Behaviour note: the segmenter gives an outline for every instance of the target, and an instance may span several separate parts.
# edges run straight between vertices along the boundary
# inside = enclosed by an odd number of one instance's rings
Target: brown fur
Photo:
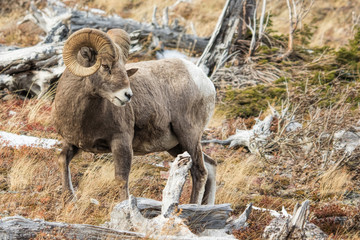
[[[136,63],[123,66],[118,62],[111,64],[111,74],[107,74],[102,67],[94,75],[82,78],[74,76],[67,69],[59,81],[55,99],[55,106],[53,114],[55,126],[59,133],[64,139],[64,148],[60,155],[59,160],[63,177],[63,187],[66,191],[70,189],[68,165],[71,159],[79,149],[96,153],[112,152],[115,164],[115,178],[123,189],[125,198],[128,194],[128,180],[133,154],[138,155],[161,151],[169,151],[173,156],[187,150],[193,159],[193,165],[191,172],[193,183],[193,188],[191,198],[191,203],[200,203],[203,197],[201,191],[204,187],[207,177],[207,171],[205,167],[200,142],[201,136],[210,114],[209,108],[203,107],[205,103],[214,105],[214,95],[205,97],[198,89],[181,60],[171,59]],[[104,97],[102,91],[115,91],[128,85],[125,68],[130,69],[138,68],[137,72],[130,78],[130,86],[133,92],[133,96],[130,102],[123,107],[117,107]],[[78,57],[83,65],[89,65],[94,60],[90,50],[85,48]],[[212,158],[206,157],[208,163],[214,165]],[[204,199],[206,203],[208,191],[206,186]],[[114,74],[117,78],[108,78]],[[215,184],[213,178],[211,184]]]

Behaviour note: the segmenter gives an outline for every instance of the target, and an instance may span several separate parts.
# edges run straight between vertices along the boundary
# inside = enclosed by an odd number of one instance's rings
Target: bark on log
[[[248,30],[246,25],[249,25],[251,20],[252,19],[253,19],[255,13],[256,1],[254,0],[245,0],[245,1],[242,5],[242,10],[240,13],[240,20],[238,25],[237,40],[243,40],[247,31]]]
[[[144,238],[144,235],[137,233],[126,231],[122,231],[95,226],[82,224],[71,224],[52,222],[47,222],[43,220],[31,220],[18,216],[13,217],[7,217],[0,220],[0,239],[7,240],[20,240],[35,239],[37,236],[40,239],[77,239],[81,240],[94,239],[118,239],[116,240],[125,239],[140,239]]]
[[[63,64],[61,54],[63,45],[57,43],[55,44],[45,44],[27,48],[23,48],[5,52],[0,52],[0,75],[0,89],[8,88],[11,91],[24,91],[29,97],[36,96],[40,97],[48,91],[52,83],[60,77],[65,68]]]
[[[219,68],[228,60],[229,56],[229,52],[231,47],[234,40],[234,36],[237,32],[239,27],[239,22],[244,20],[240,19],[245,14],[251,14],[246,12],[249,11],[253,8],[243,7],[247,0],[227,0],[221,15],[218,20],[216,27],[211,37],[209,42],[197,64],[197,65],[201,67],[208,76],[212,76],[215,70]],[[245,9],[246,13],[243,13]]]

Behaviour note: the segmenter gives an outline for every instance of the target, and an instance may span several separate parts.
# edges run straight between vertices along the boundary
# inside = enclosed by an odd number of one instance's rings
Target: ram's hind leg
[[[75,146],[67,143],[63,143],[63,148],[59,156],[58,161],[62,177],[62,187],[63,193],[69,194],[68,193],[72,194],[73,197],[75,197],[75,194],[71,179],[69,164],[73,157],[77,154],[79,149]]]
[[[192,191],[190,201],[190,203],[198,204],[202,204],[202,199],[204,195],[206,180],[207,182],[207,171],[204,163],[202,151],[200,141],[200,135],[196,136],[192,131],[191,133],[192,127],[189,125],[188,127],[186,123],[181,123],[181,125],[173,124],[173,130],[179,142],[180,147],[183,151],[187,151],[190,155],[192,159],[193,163],[191,168],[192,186]]]
[[[207,205],[213,205],[215,204],[216,186],[216,167],[217,165],[215,160],[214,160],[204,153],[203,152],[203,156],[206,168],[208,172],[208,175],[205,187],[205,190],[204,195],[202,200],[202,204]]]

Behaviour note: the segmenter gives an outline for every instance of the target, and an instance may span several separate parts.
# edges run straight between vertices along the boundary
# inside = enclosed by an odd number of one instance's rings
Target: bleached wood
[[[64,69],[65,69],[61,58],[62,48],[62,44],[44,44],[32,47],[17,49],[12,51],[0,52],[0,76],[0,88],[7,88],[11,91],[24,91],[31,96],[42,96],[49,88],[52,81],[58,79]]]
[[[13,217],[7,217],[0,219],[0,239],[5,240],[15,240],[34,239],[38,236],[46,237],[46,239],[61,239],[76,239],[80,240],[93,239],[141,239],[145,237],[143,234],[127,231],[121,231],[107,228],[84,224],[71,224],[55,222],[49,222],[42,220],[32,220],[24,218],[20,216]]]
[[[167,183],[163,191],[161,214],[166,217],[170,216],[175,208],[179,203],[179,199],[189,171],[192,165],[192,161],[189,153],[185,152],[183,154],[179,154],[171,165],[169,176]]]
[[[168,11],[168,7],[165,7],[163,10],[163,20],[162,18],[163,24],[163,28],[168,28],[169,26],[169,22]]]
[[[124,19],[119,16],[114,15],[106,17],[82,11],[72,11],[72,15],[70,25],[71,32],[73,32],[86,27],[94,28],[102,30],[106,32],[110,29],[117,28],[123,29],[129,33],[136,31],[140,31],[139,37],[139,41],[143,41],[148,40],[149,36],[153,36],[157,38],[162,42],[165,47],[173,48],[188,49],[193,46],[195,52],[203,52],[208,42],[208,39],[203,37],[197,37],[193,35],[185,34],[183,32],[179,32],[169,28],[155,28],[152,24],[140,23],[135,21],[131,19]]]
[[[294,210],[294,216],[288,215],[281,215],[272,220],[269,225],[265,228],[263,236],[264,239],[284,240],[291,239],[305,239],[318,240],[327,239],[328,236],[316,226],[314,224],[307,222],[307,218],[309,214],[309,207],[310,201],[306,199],[302,204],[300,208],[297,204]]]
[[[302,203],[301,207],[297,209],[294,215],[291,219],[291,223],[290,221],[291,227],[293,227],[303,229],[305,222],[307,218],[310,205],[310,201],[308,200],[307,200]]]
[[[209,140],[204,140],[200,143],[218,143],[224,145],[230,145],[230,147],[236,147],[243,146],[248,148],[251,153],[258,153],[259,147],[260,146],[266,143],[267,138],[271,133],[270,129],[273,119],[279,117],[279,113],[274,109],[272,109],[272,113],[263,120],[256,119],[256,122],[252,129],[248,130],[236,130],[236,133],[225,140],[219,140],[215,139]]]
[[[229,217],[232,210],[230,204],[206,205],[187,204],[183,204],[178,206],[180,214],[178,214],[179,217],[186,220],[186,224],[192,229],[196,230],[203,229],[220,229],[225,227],[226,221]],[[137,207],[143,216],[150,219],[155,217],[161,215],[161,210],[162,202],[151,199],[143,198],[137,198]],[[107,224],[115,225],[118,223],[123,223],[122,220],[119,220],[118,214],[128,204],[128,200],[123,201],[125,202],[120,203],[115,206],[111,215],[111,221]]]
[[[230,233],[234,230],[244,229],[247,225],[246,221],[247,221],[251,213],[252,207],[252,203],[251,203],[247,205],[247,207],[241,215],[237,218],[233,220],[229,221],[225,228]]]
[[[155,4],[152,16],[152,23],[155,28],[159,28],[159,25],[156,18],[157,8],[157,7]]]

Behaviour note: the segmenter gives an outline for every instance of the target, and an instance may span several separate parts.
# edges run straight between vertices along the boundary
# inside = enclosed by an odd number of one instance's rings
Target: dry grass
[[[24,190],[30,187],[32,184],[34,178],[38,173],[40,169],[45,169],[45,165],[43,162],[37,161],[34,159],[29,159],[26,157],[22,157],[24,158],[17,159],[16,161],[11,168],[9,174],[8,174],[10,186],[9,189],[13,191],[19,191]]]
[[[354,1],[330,0],[316,0],[308,16],[304,20],[301,24],[308,24],[314,29],[314,36],[311,42],[311,46],[317,46],[328,45],[332,47],[337,47],[342,46],[347,43],[349,38],[353,37],[352,26],[353,28],[352,13],[359,15],[360,11],[359,5]],[[273,28],[283,34],[288,34],[289,30],[289,23],[288,12],[285,1],[276,0],[278,1],[272,1],[268,2],[269,10],[275,16],[272,18],[273,22]]]
[[[219,184],[217,191],[216,199],[217,203],[223,203],[225,202],[236,203],[241,196],[250,194],[256,192],[261,185],[261,180],[259,177],[259,172],[261,167],[261,163],[256,156],[247,156],[243,154],[236,153],[225,159],[226,163],[219,165],[217,169],[217,181]]]
[[[102,160],[98,160],[94,162],[91,162],[84,172],[76,189],[77,201],[75,202],[71,202],[65,205],[62,221],[81,222],[92,224],[99,224],[108,219],[111,210],[119,198],[119,194],[114,178],[114,167],[112,162]],[[79,172],[75,172],[72,174],[79,174]],[[89,215],[93,217],[89,220]]]
[[[24,15],[24,11],[13,11],[11,15],[0,16],[0,44],[8,45],[17,46],[21,47],[32,46],[36,44],[41,40],[41,36],[44,36],[45,34],[38,26],[33,23],[28,21],[28,22],[18,25],[18,21],[20,21]]]
[[[319,190],[320,196],[321,198],[332,197],[342,198],[346,192],[352,190],[353,188],[353,182],[352,180],[353,176],[345,168],[337,170],[331,169],[327,171],[322,175],[320,177],[319,185],[320,183]]]
[[[51,116],[51,107],[52,101],[50,96],[48,95],[43,96],[41,99],[24,100],[20,99],[14,94],[9,101],[3,100],[0,99],[0,130],[14,133],[19,134],[29,133],[34,136],[52,138],[56,138],[59,136],[55,133],[55,129],[52,127]]]

